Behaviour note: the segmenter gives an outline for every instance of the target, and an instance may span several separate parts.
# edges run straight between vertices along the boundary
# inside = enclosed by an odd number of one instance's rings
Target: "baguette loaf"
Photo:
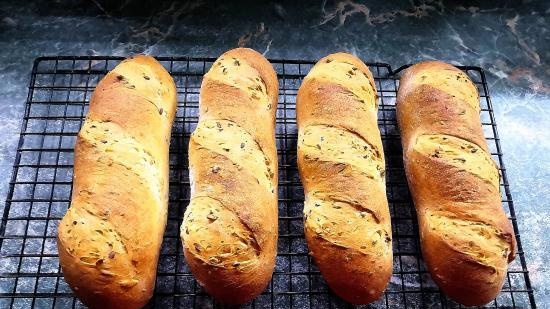
[[[58,233],[58,247],[61,266],[66,280],[78,297],[91,308],[142,308],[153,294],[158,257],[167,218],[168,188],[168,154],[171,129],[176,110],[176,90],[172,79],[166,70],[153,58],[146,56],[136,56],[123,61],[101,80],[94,91],[86,119],[78,135],[75,147],[74,175],[71,206],[59,224]]]
[[[305,234],[310,251],[323,276],[333,291],[348,302],[359,304],[369,303],[379,298],[389,281],[392,271],[392,261],[391,224],[385,188],[385,165],[380,133],[377,124],[377,94],[372,75],[367,66],[356,57],[343,53],[335,53],[319,60],[303,81],[297,96],[298,149],[297,158],[300,176],[305,190],[304,221]]]
[[[480,121],[480,107],[477,89],[465,73],[450,65],[435,60],[417,64],[406,70],[400,82],[397,100],[397,117],[401,133],[406,174],[418,217],[423,257],[434,280],[449,297],[465,305],[482,305],[495,298],[501,289],[507,270],[507,263],[514,259],[516,245],[513,229],[501,206],[501,196],[499,192],[499,171],[489,152]]]
[[[189,148],[189,166],[191,185],[191,199],[184,215],[181,234],[186,260],[198,281],[209,293],[223,303],[240,304],[249,301],[264,290],[270,280],[275,263],[278,229],[277,204],[277,151],[275,143],[275,117],[278,99],[278,82],[276,74],[269,62],[260,54],[250,49],[238,48],[226,52],[215,61],[203,80],[200,93],[200,113],[199,122],[190,139]]]

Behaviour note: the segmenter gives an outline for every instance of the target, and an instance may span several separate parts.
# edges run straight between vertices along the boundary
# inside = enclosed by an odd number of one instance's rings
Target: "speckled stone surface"
[[[369,62],[387,62],[395,68],[403,64],[429,59],[440,59],[456,64],[480,66],[486,70],[522,240],[538,306],[542,308],[550,307],[550,240],[550,190],[547,184],[550,179],[550,45],[550,2],[546,1],[496,1],[390,1],[329,1],[298,4],[293,1],[260,3],[252,1],[215,5],[201,1],[185,2],[146,1],[139,4],[135,1],[59,1],[0,2],[0,75],[0,174],[0,198],[5,199],[16,148],[33,59],[45,55],[127,55],[140,52],[157,55],[217,56],[225,50],[238,46],[253,47],[270,58],[317,59],[329,53],[342,50],[354,53]],[[148,7],[155,2],[155,8]]]

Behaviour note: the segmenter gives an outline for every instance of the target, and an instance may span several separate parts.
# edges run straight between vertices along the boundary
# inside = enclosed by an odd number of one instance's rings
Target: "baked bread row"
[[[166,220],[168,197],[168,152],[171,128],[176,109],[176,88],[167,71],[151,57],[137,56],[124,61],[104,77],[95,89],[88,114],[76,141],[72,205],[59,225],[58,242],[60,261],[66,280],[79,298],[91,308],[141,308],[153,294],[158,257]],[[249,49],[234,49],[220,56],[204,76],[200,94],[200,118],[189,142],[189,169],[191,184],[191,199],[184,215],[181,234],[186,261],[200,284],[218,300],[232,305],[247,302],[262,292],[269,283],[275,264],[278,229],[277,200],[277,150],[275,144],[275,122],[278,97],[278,78],[273,68],[263,56]],[[507,264],[515,255],[515,239],[512,228],[500,204],[498,168],[491,158],[481,128],[477,89],[465,74],[452,66],[439,62],[425,62],[407,69],[401,80],[396,106],[402,138],[406,173],[418,217],[423,255],[433,278],[448,296],[466,305],[481,305],[496,297],[502,286]],[[310,252],[326,281],[336,294],[353,303],[368,303],[378,299],[388,283],[393,269],[391,223],[385,189],[385,164],[381,138],[377,123],[377,93],[374,79],[367,66],[351,54],[337,53],[321,59],[305,78],[298,93],[296,105],[298,134],[297,163],[305,193],[304,228]]]

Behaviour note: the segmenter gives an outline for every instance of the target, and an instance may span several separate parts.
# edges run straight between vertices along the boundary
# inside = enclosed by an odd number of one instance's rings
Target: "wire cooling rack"
[[[116,57],[41,57],[34,63],[21,133],[8,195],[0,227],[0,308],[84,308],[81,302],[74,297],[60,270],[56,244],[57,224],[69,206],[72,180],[73,148],[77,133],[87,112],[90,96],[99,80],[123,58]],[[303,234],[302,210],[304,197],[296,166],[296,142],[295,98],[302,79],[315,62],[305,61],[272,60],[279,77],[279,98],[276,136],[279,159],[279,235],[277,264],[270,284],[262,294],[243,308],[354,308],[330,292],[308,253]],[[387,174],[387,193],[392,217],[394,261],[393,275],[384,295],[375,303],[358,308],[458,308],[462,306],[446,298],[432,281],[422,261],[419,246],[418,228],[403,169],[402,152],[395,116],[395,101],[398,84],[397,70],[393,71],[388,64],[370,63],[379,93],[379,124],[386,156]],[[221,307],[197,284],[184,260],[178,233],[184,211],[190,197],[187,155],[188,139],[198,120],[198,101],[201,79],[215,59],[205,58],[166,57],[158,59],[173,75],[178,91],[178,109],[172,135],[170,154],[170,192],[169,217],[159,262],[155,293],[149,308],[214,308]],[[480,91],[483,128],[493,156],[501,170],[502,204],[513,224],[518,243],[516,260],[510,264],[506,282],[499,296],[487,308],[536,308],[522,249],[490,98],[483,71],[476,67],[461,67],[472,79]]]

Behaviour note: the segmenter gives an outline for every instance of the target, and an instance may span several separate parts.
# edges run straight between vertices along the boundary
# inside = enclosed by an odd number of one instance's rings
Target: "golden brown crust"
[[[392,270],[391,224],[385,189],[385,175],[384,157],[380,134],[377,124],[377,96],[373,78],[367,66],[354,56],[338,52],[319,60],[304,80],[297,97],[298,153],[297,159],[300,175],[305,191],[304,220],[305,234],[311,254],[328,284],[337,295],[352,303],[369,303],[379,298],[389,281]]]
[[[158,257],[166,220],[168,189],[168,152],[171,128],[176,109],[176,90],[172,79],[166,70],[153,58],[145,56],[135,56],[124,61],[105,76],[98,84],[92,96],[89,113],[78,135],[75,150],[73,192],[71,206],[59,225],[58,240],[60,263],[66,280],[80,299],[91,308],[142,308],[153,294]]]
[[[479,99],[476,87],[462,71],[450,65],[435,60],[417,64],[407,69],[401,79],[397,99],[397,117],[401,133],[406,174],[418,216],[423,256],[434,280],[448,296],[465,305],[482,305],[495,298],[503,285],[508,262],[514,259],[516,247],[513,229],[501,206],[498,169],[491,157],[481,128]]]
[[[181,233],[186,260],[199,283],[211,294],[223,303],[240,304],[249,301],[263,291],[269,282],[275,263],[278,230],[277,207],[277,152],[275,144],[275,118],[278,96],[278,83],[276,74],[271,65],[262,55],[250,49],[238,48],[225,53],[217,59],[203,80],[200,95],[200,117],[198,125],[191,137],[189,147],[189,165],[191,181],[191,201],[185,212]]]

